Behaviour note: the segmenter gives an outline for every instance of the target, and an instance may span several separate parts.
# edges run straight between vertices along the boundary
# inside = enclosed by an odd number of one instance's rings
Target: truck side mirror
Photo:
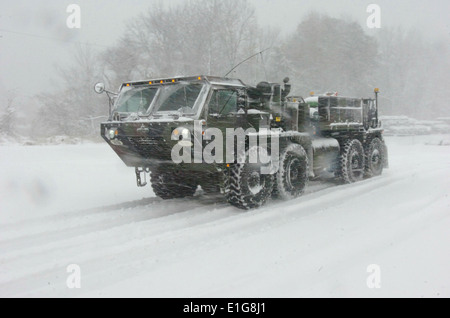
[[[105,92],[105,84],[103,83],[97,83],[96,85],[95,83],[94,89],[97,94],[101,94]]]

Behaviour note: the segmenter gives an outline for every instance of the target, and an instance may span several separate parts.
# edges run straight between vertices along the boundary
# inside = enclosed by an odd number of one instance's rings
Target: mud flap
[[[383,161],[384,167],[385,169],[389,169],[389,163],[388,150],[387,146],[384,141],[383,144]]]
[[[136,167],[135,169],[137,185],[139,187],[144,187],[148,184],[147,183],[146,175],[151,171],[147,168],[142,168]]]
[[[312,147],[308,147],[307,153],[309,162],[309,167],[308,176],[309,178],[313,178],[315,177],[314,170],[314,156]]]

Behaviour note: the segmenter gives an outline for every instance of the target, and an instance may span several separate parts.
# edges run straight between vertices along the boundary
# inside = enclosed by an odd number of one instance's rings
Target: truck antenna
[[[228,75],[241,65],[254,57],[258,55],[263,53],[268,50],[272,48],[270,47],[266,49],[254,54],[254,55],[251,56],[241,62],[232,68],[224,77],[228,76]]]

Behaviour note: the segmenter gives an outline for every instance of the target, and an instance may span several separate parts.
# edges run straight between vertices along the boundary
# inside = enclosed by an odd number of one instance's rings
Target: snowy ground
[[[391,168],[381,177],[346,186],[339,186],[331,182],[311,183],[307,196],[288,202],[273,202],[261,209],[246,213],[228,206],[221,198],[198,195],[195,199],[163,202],[153,196],[150,188],[139,189],[135,187],[134,170],[126,168],[107,145],[49,146],[0,146],[0,296],[57,296],[68,297],[89,296],[202,297],[422,297],[450,297],[450,136],[423,136],[418,137],[389,138]],[[81,289],[69,289],[66,284],[69,264],[78,264],[81,270]],[[380,266],[381,289],[371,289],[367,287],[368,267],[372,263]]]

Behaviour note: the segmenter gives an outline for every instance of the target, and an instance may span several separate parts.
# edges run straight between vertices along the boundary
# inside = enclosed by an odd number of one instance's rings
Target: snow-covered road
[[[389,138],[391,169],[385,171],[383,176],[351,185],[337,185],[330,181],[321,183],[313,182],[304,197],[288,202],[274,201],[262,209],[244,212],[229,206],[221,197],[198,195],[193,199],[165,201],[155,198],[150,188],[136,189],[133,170],[125,167],[106,144],[69,146],[0,146],[0,296],[57,296],[68,297],[89,296],[200,297],[347,297],[401,297],[405,296],[450,297],[450,146],[439,146],[440,140],[449,141],[449,136]],[[81,289],[69,289],[66,284],[69,264],[77,264],[81,270]],[[366,271],[371,263],[379,266],[380,288],[369,289],[366,280],[375,274]]]

